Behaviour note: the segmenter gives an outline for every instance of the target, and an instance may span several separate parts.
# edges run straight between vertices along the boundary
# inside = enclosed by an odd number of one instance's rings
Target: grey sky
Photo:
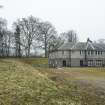
[[[0,17],[3,17],[7,19],[8,21],[9,27],[9,29],[14,20],[15,21],[18,18],[26,17],[27,16],[32,15],[36,17],[38,17],[45,21],[50,21],[55,27],[59,33],[72,29],[76,30],[76,31],[78,34],[79,38],[81,41],[85,41],[87,37],[89,37],[93,40],[96,40],[101,38],[105,38],[105,0],[0,0],[0,4],[4,5],[4,9],[0,9]]]

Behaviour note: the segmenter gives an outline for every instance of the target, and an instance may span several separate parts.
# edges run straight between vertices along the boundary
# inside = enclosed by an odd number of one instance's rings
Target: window
[[[101,54],[102,56],[102,52],[98,51],[96,51],[96,55],[100,55]]]
[[[90,51],[88,51],[88,55],[90,55]]]
[[[97,56],[97,51],[95,52],[96,54]]]
[[[102,60],[96,60],[96,66],[102,66]]]
[[[98,51],[98,55],[100,55],[100,51]]]
[[[88,66],[91,66],[89,67],[93,66],[93,60],[88,60]]]
[[[91,51],[91,55],[93,55],[93,53],[95,52]]]
[[[84,51],[82,49],[82,54],[84,54]]]
[[[94,51],[88,51],[88,55],[93,55],[94,53]]]
[[[80,56],[82,53],[82,51],[80,51]]]
[[[80,55],[84,54],[84,51],[82,49],[80,52]]]
[[[103,52],[101,50],[101,56]]]

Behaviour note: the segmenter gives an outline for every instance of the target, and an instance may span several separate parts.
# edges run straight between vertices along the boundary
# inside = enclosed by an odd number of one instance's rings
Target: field
[[[43,58],[25,58],[17,59],[13,58],[11,58],[6,59],[0,59],[0,105],[105,105],[105,68],[57,68],[59,69],[48,68],[48,63],[47,59]]]

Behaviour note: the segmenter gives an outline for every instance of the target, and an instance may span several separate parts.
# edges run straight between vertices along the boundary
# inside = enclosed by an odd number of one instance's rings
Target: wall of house
[[[72,51],[71,53],[70,51],[56,51],[56,52],[53,52],[49,54],[49,65],[50,67],[62,67],[63,66],[63,61],[66,61],[66,65],[67,67],[70,67],[70,66],[80,66],[80,62],[78,58],[80,58],[79,51]],[[70,56],[72,60],[70,60]],[[77,57],[79,57],[77,58]],[[71,61],[73,61],[71,62]]]
[[[71,67],[76,67],[80,66],[80,60],[83,60],[84,62],[85,57],[85,53],[84,52],[82,53],[81,54],[79,50],[75,50],[73,51],[69,52],[71,51],[56,51],[49,54],[49,66],[52,67],[62,67],[63,65],[63,61],[66,61],[66,66],[68,67],[73,66]],[[91,61],[92,59],[94,63],[94,67],[97,62],[95,61],[100,60],[102,60],[103,63],[105,63],[105,52],[102,52],[102,56],[101,54],[97,55],[99,54],[96,55],[96,53],[94,50],[93,54],[89,54],[89,56],[87,52],[87,60]]]

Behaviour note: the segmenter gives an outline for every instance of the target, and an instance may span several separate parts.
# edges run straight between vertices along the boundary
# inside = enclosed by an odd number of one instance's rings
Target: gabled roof
[[[105,51],[105,44],[94,43],[90,42],[80,42],[73,44],[75,43],[69,42],[68,43],[64,43],[61,47],[58,48],[58,50],[100,50],[98,51],[102,50],[100,51]]]
[[[71,47],[73,48],[71,49],[82,50],[86,49],[86,43],[84,42],[79,42],[73,45],[75,46]]]
[[[58,50],[69,50],[73,47],[74,43],[70,42],[66,42],[68,43],[64,43],[60,48],[59,46]]]
[[[105,52],[105,44],[93,43],[94,48],[98,50],[104,50]]]

